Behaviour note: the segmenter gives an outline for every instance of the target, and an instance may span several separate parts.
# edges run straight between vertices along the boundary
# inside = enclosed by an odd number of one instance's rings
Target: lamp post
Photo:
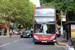
[[[66,20],[68,23],[68,0],[66,0]],[[68,39],[68,34],[67,35],[67,41]],[[68,31],[66,32],[68,33]]]
[[[68,0],[66,0],[66,20],[68,23]]]

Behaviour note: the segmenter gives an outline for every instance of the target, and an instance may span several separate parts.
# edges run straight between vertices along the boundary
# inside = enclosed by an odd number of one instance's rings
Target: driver
[[[40,32],[40,29],[38,27],[36,30],[36,33]]]

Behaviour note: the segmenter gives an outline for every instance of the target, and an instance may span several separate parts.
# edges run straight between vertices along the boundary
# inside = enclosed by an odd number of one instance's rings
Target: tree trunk
[[[10,14],[8,25],[7,28],[7,36],[9,36],[10,32],[9,33],[10,28],[11,16]]]
[[[7,27],[7,36],[9,36],[9,27]]]
[[[26,29],[27,31],[27,26]]]
[[[18,28],[18,24],[16,24],[16,31]]]
[[[4,14],[5,18],[5,25],[7,29],[7,36],[9,36],[9,26],[7,26],[6,18],[6,14]]]

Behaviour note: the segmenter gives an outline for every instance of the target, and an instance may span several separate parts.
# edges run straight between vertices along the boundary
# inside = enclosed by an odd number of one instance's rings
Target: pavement
[[[66,46],[68,42],[66,38],[62,37],[60,37],[56,39],[58,44],[58,45],[62,46]]]
[[[6,35],[4,35],[6,36],[2,35],[1,34],[0,38],[5,37],[11,37]],[[21,36],[19,35],[12,35],[12,37],[17,36]]]

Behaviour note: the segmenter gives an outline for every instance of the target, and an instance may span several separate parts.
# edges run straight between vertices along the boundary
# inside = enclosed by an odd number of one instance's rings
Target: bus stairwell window
[[[47,33],[50,34],[54,34],[55,32],[55,25],[47,25],[48,27]]]

